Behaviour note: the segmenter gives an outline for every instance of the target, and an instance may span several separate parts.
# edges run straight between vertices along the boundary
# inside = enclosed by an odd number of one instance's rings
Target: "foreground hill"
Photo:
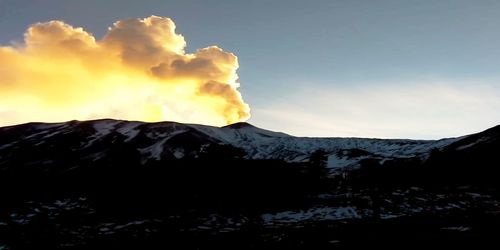
[[[150,123],[107,120],[49,123],[32,123],[0,128],[0,249],[156,249],[160,248],[201,249],[225,248],[238,249],[317,249],[401,246],[400,245],[458,247],[496,244],[500,232],[500,126],[476,134],[434,141],[349,138],[304,138],[261,129],[246,123],[239,123],[221,128],[172,122]]]

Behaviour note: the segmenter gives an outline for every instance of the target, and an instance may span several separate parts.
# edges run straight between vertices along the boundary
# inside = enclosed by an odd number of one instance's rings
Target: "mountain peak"
[[[254,128],[256,127],[246,122],[236,122],[238,123],[234,123],[226,126],[223,126],[223,128],[240,129],[245,128]]]

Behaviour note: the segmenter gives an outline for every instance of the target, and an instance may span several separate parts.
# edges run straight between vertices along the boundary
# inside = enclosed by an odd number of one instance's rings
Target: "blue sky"
[[[0,45],[21,42],[23,33],[29,25],[36,22],[60,19],[91,32],[98,38],[103,36],[110,25],[120,19],[154,15],[171,17],[177,23],[177,32],[184,35],[188,44],[188,52],[211,45],[216,45],[237,55],[240,63],[239,73],[243,97],[252,109],[251,123],[266,128],[306,136],[351,136],[397,138],[440,138],[477,132],[500,123],[500,1],[466,1],[462,0],[446,1],[392,1],[388,0],[372,1],[304,1],[286,0],[264,1],[211,1],[193,0],[171,1],[90,0],[82,1],[60,0],[0,0]]]

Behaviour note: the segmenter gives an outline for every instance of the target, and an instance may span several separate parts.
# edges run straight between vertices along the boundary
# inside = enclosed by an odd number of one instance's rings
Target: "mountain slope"
[[[261,129],[246,123],[239,123],[220,128],[171,122],[149,123],[109,120],[58,123],[32,123],[0,128],[0,249],[166,249],[180,246],[184,249],[327,249],[335,248],[349,249],[367,246],[403,246],[410,242],[415,245],[453,247],[469,243],[477,248],[478,244],[496,244],[500,229],[500,195],[498,182],[500,161],[500,126],[465,137],[433,141],[348,138],[303,138]],[[331,175],[327,176],[320,162],[327,158]]]
[[[21,165],[70,163],[76,165],[86,161],[96,161],[108,158],[114,153],[128,152],[127,158],[133,156],[139,159],[143,164],[147,162],[177,159],[189,157],[196,158],[208,145],[224,144],[243,149],[245,159],[278,159],[290,162],[306,162],[314,151],[322,150],[328,158],[328,168],[342,168],[356,165],[365,158],[376,158],[383,162],[387,159],[416,157],[426,158],[432,149],[440,149],[457,142],[461,138],[444,139],[435,141],[429,140],[403,140],[348,138],[319,138],[297,137],[256,127],[247,123],[238,123],[220,128],[208,126],[170,122],[150,123],[104,119],[91,121],[73,121],[62,123],[32,123],[0,128],[0,166],[14,164]]]

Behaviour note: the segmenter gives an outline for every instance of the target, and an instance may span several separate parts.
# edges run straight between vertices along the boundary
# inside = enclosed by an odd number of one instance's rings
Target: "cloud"
[[[153,16],[143,19],[132,19],[122,20],[114,23],[102,41],[104,46],[109,49],[118,52],[122,60],[127,63],[133,65],[150,67],[162,63],[169,63],[173,59],[186,57],[184,50],[186,43],[183,36],[175,33],[176,27],[172,19]]]
[[[500,114],[497,109],[500,105],[500,89],[495,83],[479,81],[460,81],[428,80],[430,81],[399,83],[370,83],[332,88],[308,86],[286,96],[264,107],[254,107],[254,113],[259,114],[251,121],[257,125],[272,129],[280,129],[292,134],[303,136],[341,136],[393,138],[436,139],[463,135],[478,132],[500,123]]]
[[[134,18],[115,22],[102,39],[98,40],[90,33],[81,28],[74,27],[61,21],[54,21],[33,24],[26,32],[23,44],[15,46],[0,46],[0,113],[9,115],[0,116],[0,126],[32,121],[61,121],[75,119],[109,118],[152,121],[173,120],[183,122],[224,125],[249,119],[249,107],[243,100],[238,90],[238,60],[236,56],[215,46],[199,49],[193,53],[185,53],[186,42],[183,36],[175,32],[176,25],[170,18],[153,16],[143,19]]]

